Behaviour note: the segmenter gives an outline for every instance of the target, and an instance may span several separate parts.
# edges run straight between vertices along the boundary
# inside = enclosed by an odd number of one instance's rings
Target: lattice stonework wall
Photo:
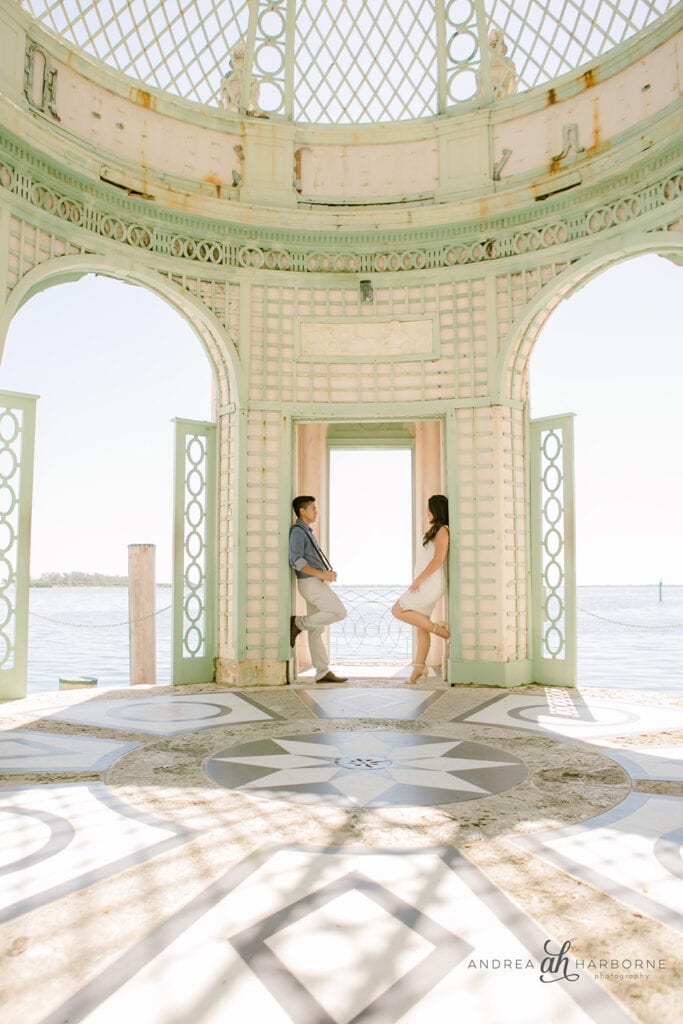
[[[228,633],[222,633],[219,673],[224,681],[276,682],[282,680],[281,604],[289,602],[289,586],[283,584],[282,539],[287,531],[292,490],[290,421],[281,410],[310,419],[386,419],[424,415],[422,403],[437,403],[430,414],[439,417],[440,402],[478,403],[489,395],[499,333],[489,300],[495,289],[494,278],[454,271],[449,281],[377,287],[370,310],[362,308],[358,286],[325,286],[324,280],[249,284],[249,390],[251,409],[244,418],[244,487],[240,531],[230,540],[235,515],[221,524],[221,550],[231,547],[243,573],[239,644],[230,643]],[[460,538],[461,661],[507,661],[527,658],[527,608],[526,499],[523,407],[486,406],[456,410],[456,450],[448,452],[458,482],[453,507]],[[222,487],[233,472],[234,446],[222,444]],[[228,577],[223,607],[229,606],[235,583]],[[383,358],[371,352],[376,340],[385,348]],[[226,418],[237,428],[240,420],[234,415]]]
[[[287,437],[283,429],[283,417],[277,412],[260,410],[251,413],[246,417],[245,486],[242,517],[236,547],[244,576],[244,584],[239,588],[242,604],[238,612],[239,626],[237,665],[219,665],[222,676],[229,681],[235,678],[243,684],[284,683],[284,666],[281,654],[280,632],[282,593],[283,589],[280,535],[289,526],[289,516],[283,524],[282,489],[292,484],[281,482],[280,469]]]
[[[458,410],[456,414],[455,475],[458,481],[452,517],[457,526],[459,541],[458,549],[460,658],[463,662],[482,661],[506,662],[527,658],[526,621],[527,595],[525,535],[526,515],[523,411],[496,406]]]
[[[17,283],[34,267],[54,257],[70,255],[79,255],[83,250],[72,243],[49,232],[41,230],[25,220],[10,216],[7,256],[7,274],[8,294]]]
[[[225,684],[278,684],[287,677],[291,585],[286,548],[300,424],[437,421],[454,528],[449,587],[450,681],[509,685],[533,681],[536,664],[534,602],[538,564],[534,560],[528,380],[529,355],[547,319],[562,298],[617,259],[653,251],[683,263],[683,200],[680,42],[683,19],[672,0],[649,0],[626,19],[612,0],[598,3],[584,47],[551,20],[546,50],[532,46],[512,4],[410,0],[353,6],[352,31],[338,36],[334,13],[348,7],[338,0],[314,23],[302,5],[276,0],[241,0],[226,19],[207,19],[197,3],[184,4],[167,41],[178,50],[153,69],[147,64],[149,24],[139,37],[127,4],[101,24],[66,11],[74,5],[0,1],[0,346],[22,301],[50,283],[89,273],[111,274],[155,291],[189,321],[212,363],[215,385],[218,535],[216,680]],[[222,80],[237,41],[243,42],[245,67],[258,78],[260,110],[249,77],[241,81],[239,102],[218,106]],[[487,11],[504,34],[516,72],[505,84],[488,42]],[[70,48],[74,41],[145,80],[137,85]],[[543,85],[549,46],[563,78]],[[390,52],[380,38],[389,22],[403,41]],[[44,32],[30,10],[63,33],[66,42]]]

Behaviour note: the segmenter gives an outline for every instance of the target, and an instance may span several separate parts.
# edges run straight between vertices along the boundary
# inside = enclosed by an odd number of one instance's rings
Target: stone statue
[[[242,93],[242,85],[244,77],[245,46],[243,42],[237,42],[230,53],[230,69],[222,79],[220,103],[223,108],[229,111],[239,112]],[[254,114],[260,113],[259,102],[259,83],[252,78],[246,112]]]
[[[514,62],[507,55],[507,47],[503,33],[500,29],[494,28],[490,33],[488,38],[490,53],[490,61],[494,100],[515,93],[517,88],[517,77]]]

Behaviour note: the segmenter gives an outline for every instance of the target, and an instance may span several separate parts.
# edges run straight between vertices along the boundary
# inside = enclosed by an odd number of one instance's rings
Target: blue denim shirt
[[[289,557],[290,565],[294,569],[297,579],[310,579],[311,577],[300,571],[305,564],[325,572],[327,567],[319,554],[317,542],[311,529],[301,519],[297,519],[295,524],[290,529]]]

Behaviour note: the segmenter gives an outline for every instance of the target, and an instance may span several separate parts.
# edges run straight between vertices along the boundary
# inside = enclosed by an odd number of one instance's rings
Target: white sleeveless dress
[[[399,605],[405,610],[414,610],[426,615],[430,616],[438,600],[444,595],[446,588],[446,581],[445,566],[443,565],[429,576],[418,590],[413,592],[407,590],[398,599]],[[430,541],[426,546],[420,545],[416,560],[415,577],[420,574],[433,558],[434,554],[434,541]]]

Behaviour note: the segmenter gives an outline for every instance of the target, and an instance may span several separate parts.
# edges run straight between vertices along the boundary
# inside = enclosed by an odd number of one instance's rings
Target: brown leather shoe
[[[348,681],[348,677],[342,677],[335,675],[332,671],[328,671],[324,676],[316,680],[317,683],[343,683]]]
[[[290,647],[294,648],[296,640],[298,636],[302,631],[296,624],[295,617],[293,614],[290,618]]]

